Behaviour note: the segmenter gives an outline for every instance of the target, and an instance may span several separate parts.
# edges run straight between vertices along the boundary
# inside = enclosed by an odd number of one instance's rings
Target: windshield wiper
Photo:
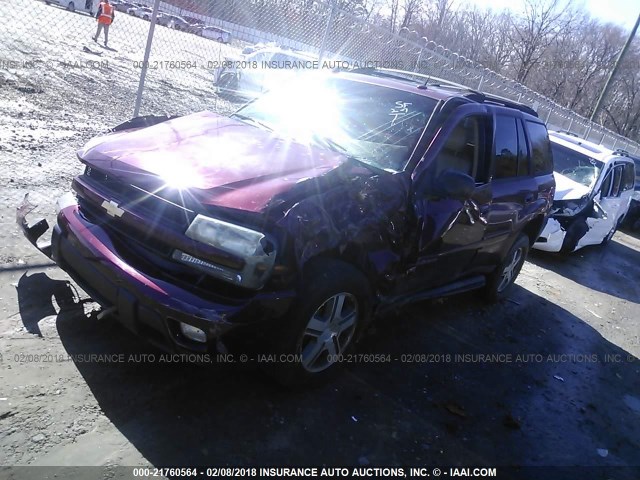
[[[266,124],[252,117],[243,114],[237,113],[235,113],[230,116],[233,118],[237,118],[247,123],[250,123],[256,126],[266,129],[266,130],[273,131],[273,128],[272,128]]]

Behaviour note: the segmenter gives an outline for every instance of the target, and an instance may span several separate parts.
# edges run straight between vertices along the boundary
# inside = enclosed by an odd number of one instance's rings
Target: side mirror
[[[438,197],[445,198],[451,198],[464,201],[470,199],[475,189],[475,181],[471,176],[455,170],[445,170],[435,179],[434,186],[434,192]]]

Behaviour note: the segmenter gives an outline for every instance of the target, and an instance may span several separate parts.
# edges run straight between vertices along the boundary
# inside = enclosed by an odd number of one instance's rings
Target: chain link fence
[[[318,60],[321,67],[350,66],[377,66],[409,71],[457,83],[476,90],[501,96],[532,106],[551,129],[566,130],[610,148],[622,148],[633,154],[640,154],[640,145],[582,117],[530,89],[406,29],[395,34],[368,21],[364,11],[356,7],[349,11],[337,7],[335,2],[312,0],[304,2],[254,1],[221,0],[217,1],[185,0],[159,1],[143,4],[116,2],[116,16],[110,32],[109,46],[105,47],[92,40],[96,27],[97,0],[15,0],[4,4],[0,24],[0,64],[5,83],[29,76],[26,89],[56,81],[58,88],[76,88],[84,94],[90,86],[107,88],[111,98],[107,114],[124,121],[134,113],[185,113],[206,108],[223,113],[233,110],[239,100],[219,95],[214,87],[215,73],[230,58],[240,58],[242,50],[255,44],[272,42],[280,46],[306,53]],[[64,75],[51,76],[52,70],[64,68]]]

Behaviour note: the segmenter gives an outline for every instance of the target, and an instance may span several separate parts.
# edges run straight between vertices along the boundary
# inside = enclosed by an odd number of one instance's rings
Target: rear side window
[[[495,121],[494,168],[494,173],[493,178],[496,179],[514,177],[518,175],[518,160],[517,156],[518,148],[518,139],[516,127],[516,118],[502,115],[496,115]]]
[[[546,127],[542,124],[530,121],[526,121],[532,148],[531,154],[533,175],[551,174],[553,170],[553,160],[548,133]]]
[[[623,178],[623,191],[629,190],[634,188],[635,176],[636,174],[634,166],[635,167],[633,163],[628,163],[624,165]]]
[[[518,137],[518,176],[525,176],[529,175],[529,155],[528,148],[524,131],[523,125],[521,120],[516,120]]]

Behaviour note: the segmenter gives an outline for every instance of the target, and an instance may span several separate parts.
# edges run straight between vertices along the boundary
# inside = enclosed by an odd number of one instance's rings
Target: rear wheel
[[[267,368],[281,384],[291,386],[320,382],[329,378],[340,367],[340,358],[349,350],[369,315],[371,296],[366,278],[356,269],[345,263],[329,259],[324,259],[306,269],[304,285],[299,296],[300,301],[292,309],[283,325],[273,340],[273,349],[277,354],[275,363]]]
[[[526,259],[530,246],[530,239],[522,233],[516,240],[500,265],[493,274],[487,278],[487,284],[485,288],[485,297],[488,302],[495,302],[507,297]]]

